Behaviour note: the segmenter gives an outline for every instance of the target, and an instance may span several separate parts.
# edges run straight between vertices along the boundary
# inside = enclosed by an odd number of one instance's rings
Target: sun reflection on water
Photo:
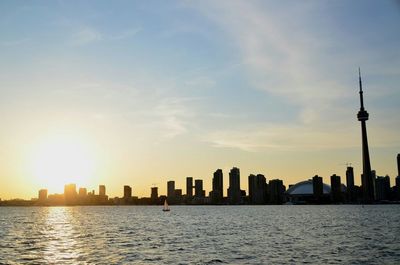
[[[76,239],[78,232],[76,227],[72,208],[66,207],[48,207],[46,212],[45,225],[42,232],[46,243],[43,252],[43,257],[47,264],[54,264],[58,261],[75,261],[79,259],[80,253],[77,240]]]

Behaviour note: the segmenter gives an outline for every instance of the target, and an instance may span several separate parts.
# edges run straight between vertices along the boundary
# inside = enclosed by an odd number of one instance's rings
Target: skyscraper
[[[99,195],[102,196],[106,196],[106,189],[105,185],[99,185]]]
[[[375,180],[375,186],[376,200],[378,201],[389,200],[390,196],[390,178],[387,174],[385,177],[381,176],[378,176]]]
[[[341,181],[340,176],[338,176],[335,174],[331,176],[331,198],[333,203],[337,203],[341,202],[342,197],[341,190]]]
[[[203,189],[203,180],[199,179],[196,179],[195,182],[195,197],[198,198],[203,198],[205,197],[205,193]]]
[[[191,177],[187,177],[186,180],[186,195],[188,199],[192,198],[193,196],[193,178]]]
[[[130,186],[126,185],[124,187],[124,198],[125,200],[129,200],[132,196],[132,188]]]
[[[315,175],[312,180],[313,186],[313,194],[314,198],[317,203],[321,202],[323,195],[323,180],[321,176]]]
[[[369,116],[368,112],[364,108],[363,94],[361,76],[359,68],[359,81],[360,109],[357,115],[358,119],[361,123],[362,141],[362,150],[363,168],[362,181],[363,201],[366,203],[370,203],[374,201],[374,182],[371,171],[371,167],[369,153],[368,143],[367,136],[366,121],[368,120]]]
[[[268,185],[269,187],[269,202],[273,204],[282,204],[284,199],[285,186],[283,185],[283,181],[278,179],[273,179],[275,180],[270,180]]]
[[[174,199],[175,195],[175,181],[168,181],[167,184],[167,196],[169,200]]]
[[[397,156],[397,161],[398,175],[396,175],[400,177],[400,152]]]
[[[354,183],[354,171],[353,167],[349,166],[348,166],[346,170],[346,180],[347,192],[346,190],[347,196],[347,201],[350,202],[354,202],[356,198]]]
[[[64,192],[65,200],[66,204],[76,204],[77,200],[77,196],[76,185],[74,184],[68,184],[64,186]]]
[[[41,203],[46,202],[48,193],[47,189],[40,189],[38,195],[38,201]]]
[[[212,186],[212,197],[211,199],[213,203],[221,203],[223,199],[223,173],[221,169],[217,169],[214,173],[213,175]]]
[[[157,201],[158,199],[158,187],[151,187],[151,199],[153,203]]]
[[[266,180],[265,176],[261,174],[255,175],[251,174],[248,178],[249,184],[248,182],[249,188],[249,199],[250,203],[255,204],[262,204],[266,202],[266,197],[265,199],[266,191]]]
[[[229,180],[228,197],[230,204],[237,204],[241,202],[241,198],[240,181],[240,172],[239,168],[233,167],[230,171],[229,176]]]

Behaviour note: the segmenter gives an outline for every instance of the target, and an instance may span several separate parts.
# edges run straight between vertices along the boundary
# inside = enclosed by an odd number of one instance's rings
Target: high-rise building
[[[212,202],[217,204],[222,202],[223,198],[223,173],[221,169],[217,169],[214,173],[213,175],[212,186],[211,198]]]
[[[266,202],[266,197],[265,199],[266,191],[266,180],[265,176],[261,174],[255,175],[251,174],[248,178],[249,190],[249,199],[250,203],[255,204],[262,204]]]
[[[346,170],[346,185],[349,190],[350,187],[350,189],[354,188],[354,171],[353,167],[349,166],[348,166]]]
[[[158,187],[152,187],[151,190],[151,198],[152,202],[156,202],[158,199]]]
[[[312,180],[313,186],[313,195],[316,202],[321,202],[321,200],[323,196],[323,180],[321,176],[315,175]]]
[[[102,196],[106,196],[106,189],[105,185],[99,185],[99,195]]]
[[[83,197],[87,196],[87,189],[85,188],[79,188],[79,194],[78,192],[79,197]]]
[[[353,167],[349,166],[348,166],[346,170],[346,181],[347,191],[346,189],[347,201],[349,202],[353,202],[356,200],[356,196],[354,182],[354,171]]]
[[[229,177],[229,182],[228,195],[229,203],[232,204],[237,204],[241,202],[241,198],[240,181],[240,172],[239,168],[234,167],[230,170]]]
[[[359,81],[360,109],[357,115],[358,119],[361,123],[362,141],[362,150],[363,168],[362,181],[363,201],[366,203],[370,203],[374,201],[374,181],[372,176],[370,160],[369,152],[367,135],[366,122],[368,120],[369,116],[368,112],[366,111],[364,107],[363,94],[361,76],[359,69]]]
[[[175,195],[175,181],[168,181],[167,184],[167,196],[169,200],[174,199]]]
[[[47,189],[40,189],[38,193],[38,201],[42,203],[46,201],[47,200],[47,196],[48,192]]]
[[[379,176],[375,179],[375,194],[377,202],[378,201],[389,200],[390,196],[391,189],[390,188],[390,178],[387,174],[385,177]]]
[[[340,176],[338,176],[335,174],[331,176],[331,198],[333,203],[338,203],[342,201],[341,186],[341,181]]]
[[[132,189],[129,185],[125,185],[124,188],[124,199],[127,200],[131,199],[132,195]]]
[[[65,200],[66,204],[72,205],[70,204],[76,204],[77,200],[77,196],[76,185],[74,184],[68,184],[64,186],[64,192]]]
[[[187,177],[186,180],[186,195],[189,199],[193,197],[193,178],[191,177]]]
[[[400,152],[397,156],[397,161],[398,175],[400,178]]]
[[[196,179],[195,182],[195,197],[200,198],[204,198],[205,196],[205,191],[203,189],[203,180],[199,179]]]
[[[273,179],[275,180],[270,180],[268,185],[269,187],[269,202],[273,204],[282,204],[284,200],[285,185],[284,187],[283,182],[284,181],[277,179]]]

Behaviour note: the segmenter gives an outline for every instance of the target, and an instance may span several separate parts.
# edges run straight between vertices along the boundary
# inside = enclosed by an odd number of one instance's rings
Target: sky
[[[206,193],[210,191],[213,171],[223,168],[225,193],[228,185],[228,174],[233,165],[240,168],[242,189],[247,190],[248,174],[264,174],[268,180],[280,178],[286,186],[308,179],[318,173],[328,185],[332,174],[340,175],[345,184],[346,163],[354,165],[356,184],[360,184],[360,175],[362,170],[360,128],[356,115],[359,109],[358,80],[358,67],[361,67],[366,110],[371,114],[367,124],[372,168],[380,175],[390,175],[392,185],[397,174],[396,156],[400,151],[400,1],[343,0],[333,1],[237,1],[13,1],[3,0],[0,5],[0,198],[35,198],[39,189],[46,188],[52,193],[62,193],[64,184],[73,183],[97,192],[99,183],[106,185],[109,197],[123,196],[123,185],[131,185],[135,196],[150,196],[150,186],[159,186],[159,194],[166,194],[166,182],[173,179],[185,194],[185,178],[203,179]]]

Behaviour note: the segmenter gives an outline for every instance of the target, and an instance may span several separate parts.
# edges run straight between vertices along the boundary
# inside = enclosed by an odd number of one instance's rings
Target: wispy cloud
[[[72,35],[71,40],[71,44],[73,45],[80,46],[99,41],[103,39],[103,36],[99,31],[92,27],[91,27],[86,26],[81,28]]]

